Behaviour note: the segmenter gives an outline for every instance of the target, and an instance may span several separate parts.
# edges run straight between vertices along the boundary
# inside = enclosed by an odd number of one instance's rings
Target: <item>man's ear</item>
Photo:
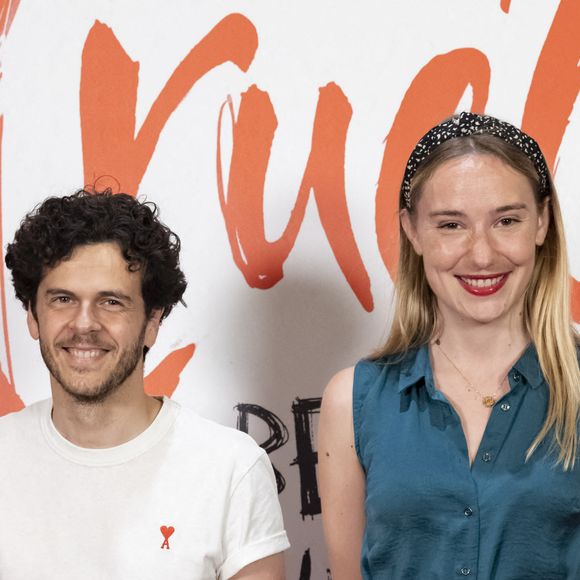
[[[146,327],[144,339],[144,346],[151,348],[155,343],[161,322],[161,318],[163,313],[163,308],[156,308],[151,311],[148,317],[146,324]]]
[[[31,337],[35,340],[39,340],[39,329],[38,322],[36,317],[32,311],[31,305],[29,305],[27,312],[27,324]]]
[[[422,255],[423,251],[419,238],[417,235],[416,229],[413,221],[413,217],[406,208],[400,211],[400,217],[401,225],[405,234],[411,243],[416,253],[420,256]]]

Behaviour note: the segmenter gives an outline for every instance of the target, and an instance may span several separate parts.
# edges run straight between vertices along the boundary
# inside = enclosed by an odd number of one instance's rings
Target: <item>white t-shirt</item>
[[[0,580],[7,580],[211,580],[229,578],[250,563],[288,548],[272,469],[266,454],[248,435],[206,420],[166,398],[155,421],[138,437],[120,446],[106,449],[88,449],[75,446],[58,433],[51,420],[51,400],[42,401],[0,420]]]

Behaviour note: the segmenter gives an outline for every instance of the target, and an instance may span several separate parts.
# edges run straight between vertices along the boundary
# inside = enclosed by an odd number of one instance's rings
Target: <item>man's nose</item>
[[[101,326],[97,315],[92,304],[80,304],[75,310],[71,319],[69,325],[76,333],[84,334],[100,330]]]

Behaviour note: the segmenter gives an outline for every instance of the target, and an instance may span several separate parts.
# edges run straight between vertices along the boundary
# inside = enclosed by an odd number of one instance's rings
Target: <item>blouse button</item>
[[[482,455],[482,460],[485,462],[490,462],[492,459],[492,454],[489,452],[484,452]]]
[[[505,402],[503,402],[500,406],[501,410],[505,412],[509,411],[509,410],[511,407],[509,403]]]
[[[464,515],[467,517],[469,517],[473,514],[473,510],[469,507],[466,507],[464,511]]]
[[[464,567],[459,570],[460,575],[466,576],[471,574],[471,569],[466,567]]]
[[[514,382],[518,383],[520,381],[521,377],[520,373],[516,370],[514,370],[512,374],[512,378]]]

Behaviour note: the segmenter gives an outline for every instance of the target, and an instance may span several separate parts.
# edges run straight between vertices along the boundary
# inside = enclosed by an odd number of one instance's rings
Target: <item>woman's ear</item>
[[[407,209],[402,209],[400,212],[400,219],[401,225],[405,234],[411,243],[416,253],[421,256],[423,252],[422,248],[415,226],[414,222],[413,217]]]
[[[535,241],[537,246],[542,246],[545,240],[549,228],[550,220],[550,198],[546,197],[538,207],[538,222],[537,226],[536,239]]]

